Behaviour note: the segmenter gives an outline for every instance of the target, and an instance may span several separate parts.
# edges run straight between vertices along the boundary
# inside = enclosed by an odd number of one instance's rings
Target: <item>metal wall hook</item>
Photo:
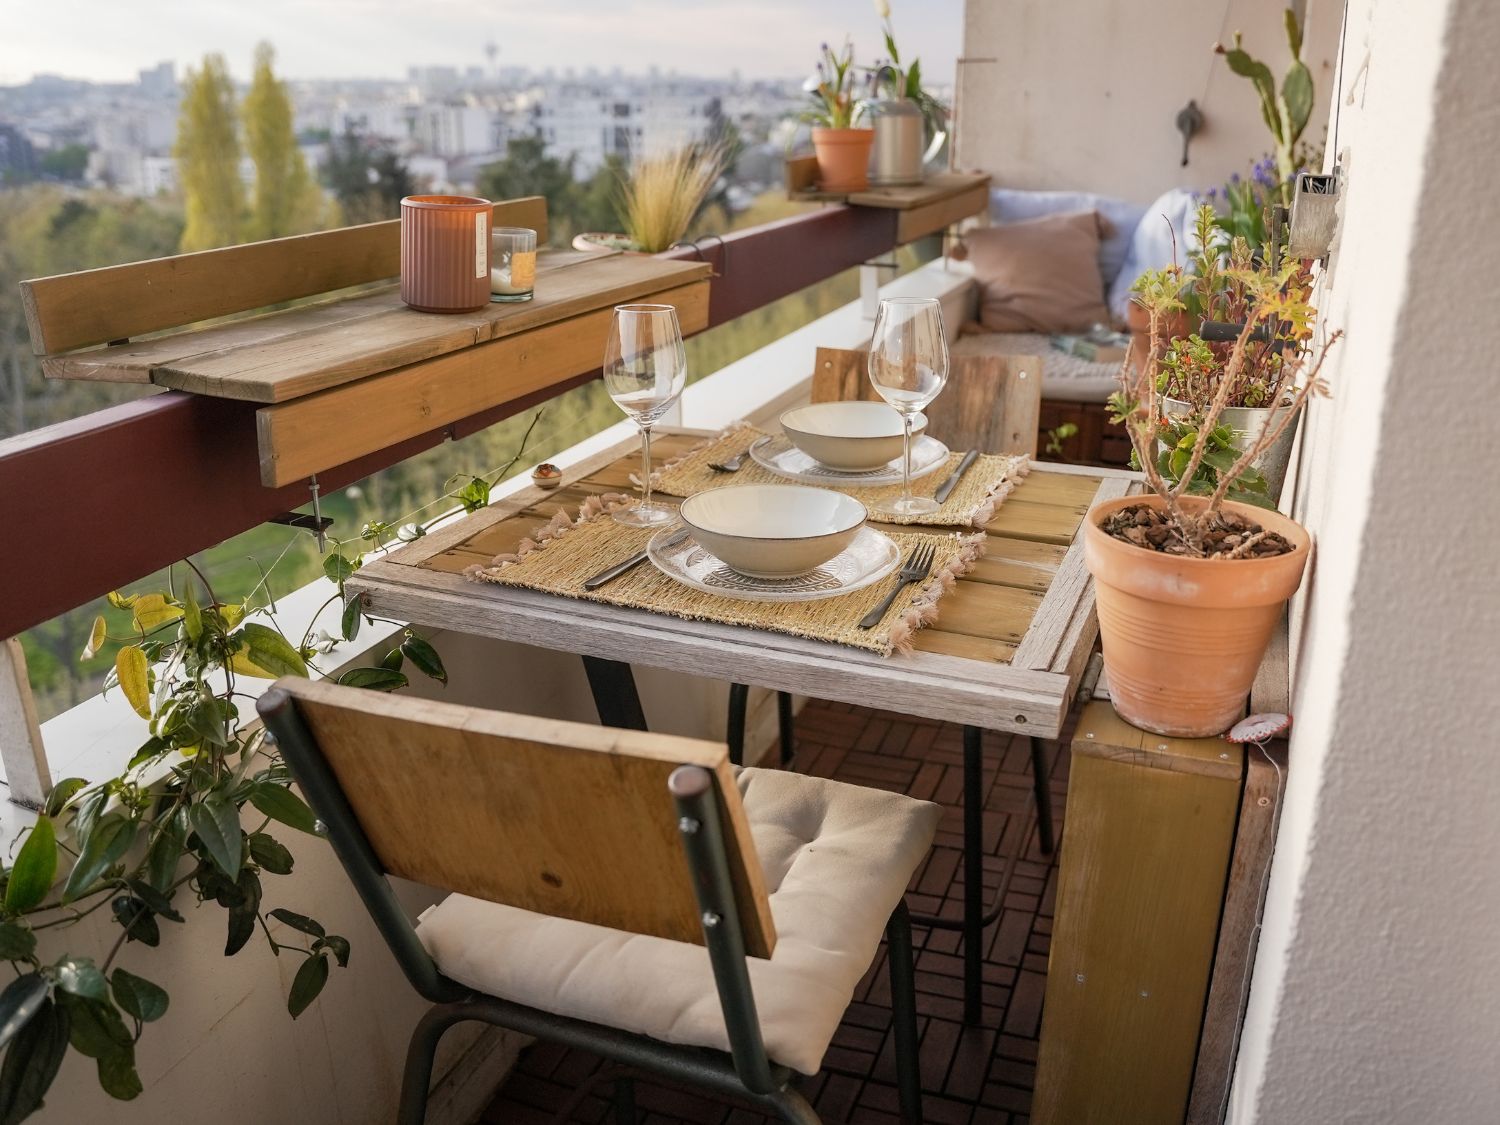
[[[1191,140],[1202,130],[1206,118],[1195,99],[1191,99],[1176,115],[1175,120],[1176,128],[1183,136],[1181,166],[1186,167],[1189,163],[1189,148]]]
[[[727,273],[728,247],[726,240],[718,234],[710,233],[701,236],[697,239],[684,239],[673,243],[668,249],[689,248],[694,250],[699,260],[707,264],[714,266],[699,244],[703,240],[710,238],[716,239],[719,245],[721,264],[710,276],[715,278],[724,277]]]

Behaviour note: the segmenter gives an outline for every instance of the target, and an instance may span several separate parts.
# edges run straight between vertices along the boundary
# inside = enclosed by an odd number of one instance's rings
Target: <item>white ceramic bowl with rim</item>
[[[809,404],[786,411],[780,418],[783,433],[793,445],[825,466],[841,471],[862,472],[878,469],[901,457],[903,450],[903,428],[901,414],[884,402],[850,401]],[[926,430],[926,415],[917,414],[913,421],[913,441]]]
[[[682,501],[678,512],[697,542],[735,571],[757,578],[784,579],[810,572],[845,550],[866,520],[866,509],[858,500],[830,490],[794,485],[743,485],[698,492]]]

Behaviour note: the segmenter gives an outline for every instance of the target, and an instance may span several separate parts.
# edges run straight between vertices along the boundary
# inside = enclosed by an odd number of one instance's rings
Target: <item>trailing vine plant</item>
[[[113,648],[115,660],[104,691],[118,690],[145,725],[144,739],[119,776],[92,785],[76,777],[59,780],[9,866],[0,869],[0,960],[9,961],[15,976],[0,992],[0,1125],[13,1125],[40,1109],[69,1047],[95,1061],[100,1085],[112,1097],[128,1101],[143,1092],[134,1053],[145,1026],[167,1014],[170,996],[164,987],[115,963],[130,943],[156,948],[166,926],[185,922],[184,906],[215,902],[226,911],[224,954],[233,957],[260,932],[275,955],[302,957],[289,990],[287,1008],[294,1019],[318,998],[334,966],[348,966],[351,944],[307,914],[265,904],[265,877],[291,875],[295,860],[281,839],[287,830],[320,836],[321,828],[273,746],[266,743],[244,680],[318,674],[317,661],[373,619],[345,595],[344,584],[359,568],[364,551],[423,536],[446,512],[428,522],[367,523],[357,538],[339,544],[323,558],[323,573],[339,587],[299,639],[290,639],[278,627],[267,573],[245,597],[223,601],[191,560],[184,579],[153,592],[108,595],[113,619],[97,617],[82,658]],[[447,671],[432,644],[406,627],[376,666],[345,669],[337,683],[387,692],[408,686],[407,666],[446,685]],[[70,953],[43,959],[37,936],[107,909],[120,931],[102,960]],[[491,473],[448,482],[455,490],[412,515],[451,501],[466,513],[488,505],[491,487],[520,460],[541,412],[537,412],[511,462]],[[311,631],[324,610],[343,601],[340,637]]]

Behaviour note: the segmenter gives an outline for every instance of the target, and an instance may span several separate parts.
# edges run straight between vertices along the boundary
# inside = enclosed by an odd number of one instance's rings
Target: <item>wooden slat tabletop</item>
[[[1084,514],[1095,500],[1123,495],[1133,486],[1135,473],[1036,463],[989,523],[986,554],[940,603],[938,622],[916,633],[914,654],[884,658],[827,643],[564,598],[467,580],[461,572],[511,549],[563,508],[572,510],[590,493],[626,490],[639,461],[633,440],[603,452],[566,472],[563,486],[551,493],[528,487],[506,501],[447,525],[380,561],[367,564],[348,584],[376,612],[431,626],[724,679],[1005,731],[1056,738],[1096,636],[1092,591],[1075,538]],[[663,459],[680,454],[702,439],[702,435],[676,432],[655,435],[652,449]]]

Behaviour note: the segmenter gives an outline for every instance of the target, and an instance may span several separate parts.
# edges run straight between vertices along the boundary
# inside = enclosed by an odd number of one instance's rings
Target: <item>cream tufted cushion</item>
[[[886,922],[932,842],[940,811],[937,805],[886,792],[788,772],[746,768],[737,779],[764,873],[778,940],[771,960],[748,958],[749,974],[770,1059],[806,1074],[815,1074],[858,982],[875,957]],[[537,914],[456,894],[426,912],[416,932],[444,974],[466,986],[513,1002],[675,1043],[728,1049],[728,1039],[705,948]]]

